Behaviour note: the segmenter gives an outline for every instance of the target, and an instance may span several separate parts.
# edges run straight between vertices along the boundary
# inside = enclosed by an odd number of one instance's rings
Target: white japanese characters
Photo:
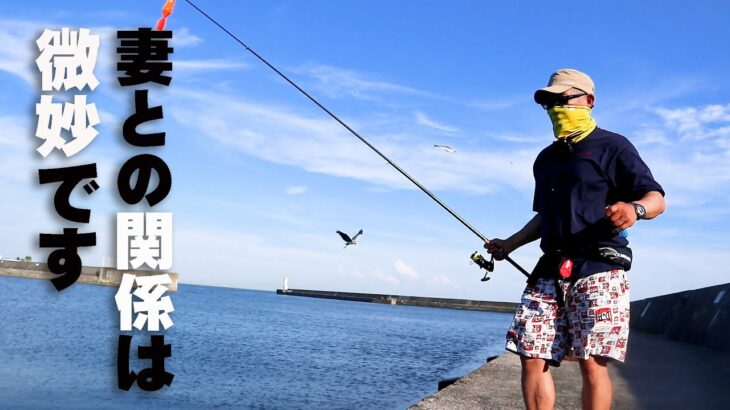
[[[119,212],[117,216],[117,269],[137,269],[143,265],[156,270],[169,270],[172,266],[172,213],[162,213],[150,212],[146,213],[132,212]]]
[[[46,29],[36,41],[40,54],[36,60],[36,64],[41,74],[41,88],[42,92],[65,91],[75,88],[80,91],[87,87],[92,91],[100,84],[93,72],[98,54],[99,44],[99,36],[90,34],[89,29],[82,28],[77,31],[63,28],[59,31]],[[45,158],[55,149],[63,150],[67,157],[73,156],[89,145],[98,134],[94,127],[101,122],[95,104],[87,104],[85,94],[75,94],[72,102],[53,102],[53,95],[41,95],[41,101],[36,106],[37,123],[36,136],[45,142],[36,150]],[[72,141],[67,141],[62,135],[62,129],[71,132]]]
[[[40,103],[36,103],[36,115],[39,117],[35,136],[45,141],[37,150],[45,159],[54,149],[61,149],[68,158],[75,155],[88,145],[98,135],[98,131],[93,127],[100,123],[98,112],[95,104],[86,104],[86,95],[74,95],[74,103],[54,103],[52,95],[42,95]],[[62,129],[70,131],[73,140],[69,142],[61,136]]]
[[[67,90],[75,87],[80,91],[87,85],[92,91],[100,84],[93,72],[97,60],[99,45],[99,36],[90,34],[90,30],[82,28],[78,31],[62,28],[60,32],[46,29],[36,41],[37,46],[41,54],[35,61],[41,73],[41,81],[42,91]]]
[[[133,326],[140,331],[146,326],[148,331],[159,331],[161,323],[165,330],[173,326],[173,322],[168,314],[175,310],[169,296],[162,296],[168,289],[165,284],[173,283],[168,274],[149,276],[136,276],[132,274],[124,274],[118,291],[115,296],[115,300],[120,316],[120,331],[131,331]],[[133,302],[133,296],[141,300]],[[134,289],[135,281],[138,287]],[[134,313],[136,316],[133,321]]]

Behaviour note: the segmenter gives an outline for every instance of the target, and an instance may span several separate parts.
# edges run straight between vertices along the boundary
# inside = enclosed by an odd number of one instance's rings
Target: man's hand
[[[606,207],[605,212],[606,218],[608,218],[615,228],[617,232],[628,228],[634,225],[637,219],[635,208],[632,204],[623,202],[617,202],[612,205]]]
[[[486,248],[489,254],[493,255],[496,260],[502,260],[513,250],[513,246],[509,242],[505,240],[495,238],[485,243],[484,248]]]

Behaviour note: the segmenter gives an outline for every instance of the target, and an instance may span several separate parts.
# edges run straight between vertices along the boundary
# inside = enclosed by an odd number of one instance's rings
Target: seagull
[[[357,243],[358,238],[362,235],[363,231],[362,228],[354,237],[350,238],[351,237],[347,234],[338,230],[339,231],[336,231],[346,243],[345,248],[350,245],[356,245]]]
[[[438,148],[443,150],[443,151],[451,153],[455,152],[455,149],[449,146],[445,145],[434,144],[434,148]]]

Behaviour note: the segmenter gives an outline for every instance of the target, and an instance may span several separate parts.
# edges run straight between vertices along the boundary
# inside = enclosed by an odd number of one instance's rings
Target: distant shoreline
[[[119,287],[122,276],[125,272],[137,276],[147,276],[163,274],[168,274],[173,282],[165,286],[172,292],[177,291],[178,279],[178,274],[173,272],[161,271],[122,270],[106,267],[83,266],[79,278],[75,282],[96,285]],[[50,272],[46,263],[29,261],[20,261],[0,259],[0,276],[21,277],[19,278],[50,280],[58,276]]]
[[[481,301],[474,300],[441,298],[395,295],[375,294],[329,291],[295,289],[276,289],[276,295],[309,297],[384,304],[453,309],[507,313],[514,313],[519,303],[503,302]]]

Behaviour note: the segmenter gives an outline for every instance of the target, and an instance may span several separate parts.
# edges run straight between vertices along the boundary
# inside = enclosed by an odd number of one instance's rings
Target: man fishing
[[[499,261],[521,246],[539,239],[543,254],[532,273],[507,336],[506,349],[520,355],[522,367],[522,390],[527,409],[552,409],[555,405],[555,389],[548,365],[558,366],[567,355],[578,360],[583,380],[582,401],[584,409],[607,409],[611,407],[612,391],[607,365],[610,359],[624,362],[629,331],[629,286],[626,272],[630,269],[632,255],[625,232],[639,220],[655,218],[665,210],[664,191],[629,140],[618,134],[599,128],[591,115],[595,100],[594,83],[588,75],[573,69],[561,69],[551,75],[548,86],[535,91],[534,100],[545,109],[552,123],[555,141],[539,153],[533,167],[535,186],[533,208],[536,214],[524,227],[507,239],[493,239],[484,246]]]

